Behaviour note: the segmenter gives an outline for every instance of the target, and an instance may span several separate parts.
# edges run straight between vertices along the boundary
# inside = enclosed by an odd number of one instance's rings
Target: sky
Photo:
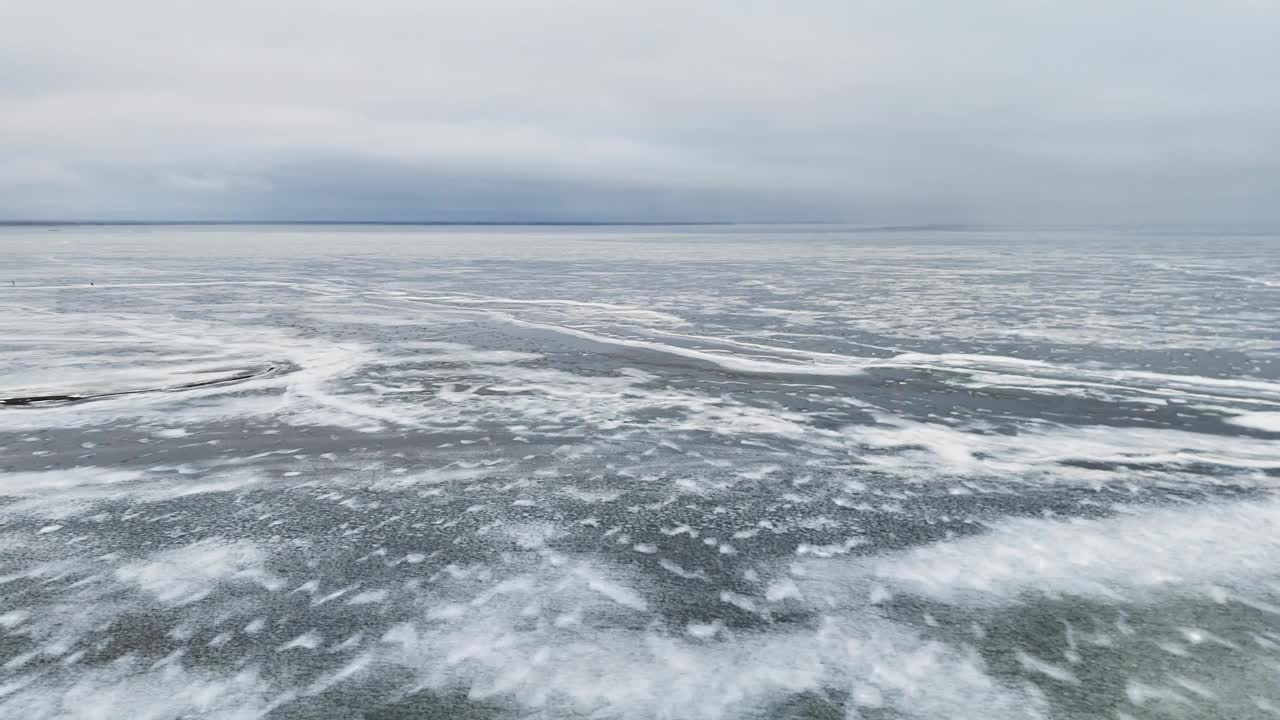
[[[0,219],[763,221],[838,221],[876,223],[1253,223],[1280,221],[1280,0],[631,0],[323,0],[3,0],[0,4]]]

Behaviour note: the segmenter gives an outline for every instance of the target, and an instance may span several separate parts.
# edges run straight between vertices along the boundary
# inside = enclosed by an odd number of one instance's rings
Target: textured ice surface
[[[443,229],[156,227],[0,230],[0,404],[0,718],[175,718],[1263,718],[1280,716],[1280,238],[1079,231],[872,231],[854,228]]]

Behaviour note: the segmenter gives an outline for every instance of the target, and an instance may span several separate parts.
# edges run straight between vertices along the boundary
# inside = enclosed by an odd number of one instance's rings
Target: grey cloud
[[[0,157],[0,217],[102,217],[462,219],[840,219],[875,222],[1275,221],[1280,214],[1268,191],[1280,185],[1280,90],[1271,69],[1280,66],[1280,4],[1269,0],[1205,2],[930,0],[770,3],[751,1],[537,2],[366,0],[88,3],[47,0],[0,7]]]

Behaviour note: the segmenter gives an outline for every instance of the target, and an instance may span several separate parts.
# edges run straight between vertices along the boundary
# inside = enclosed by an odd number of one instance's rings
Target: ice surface
[[[0,717],[43,718],[789,718],[1274,718],[1280,657],[1280,423],[1280,259],[1271,236],[1197,237],[1099,231],[856,231],[850,228],[442,229],[163,228],[0,229],[0,256],[14,281],[0,290],[0,397],[18,401],[0,406]]]

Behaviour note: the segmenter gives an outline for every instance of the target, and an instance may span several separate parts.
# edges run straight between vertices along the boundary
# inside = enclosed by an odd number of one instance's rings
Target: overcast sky
[[[485,0],[5,0],[0,3],[0,218],[584,220],[846,220],[860,222],[1273,222],[1280,219],[1280,0],[633,0],[539,0],[496,2]]]

